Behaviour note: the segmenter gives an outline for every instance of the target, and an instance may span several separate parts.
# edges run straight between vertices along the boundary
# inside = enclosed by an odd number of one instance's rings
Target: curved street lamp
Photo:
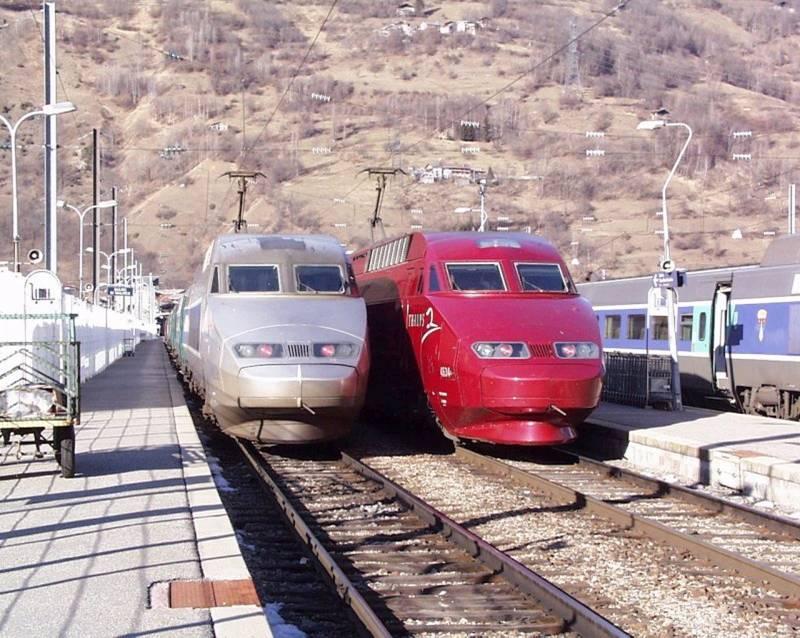
[[[80,209],[62,200],[57,200],[57,207],[62,208],[68,208],[77,214],[79,219],[79,251],[78,255],[79,259],[79,295],[83,295],[83,257],[84,253],[83,240],[83,236],[84,218],[87,213],[95,209],[111,208],[117,205],[116,200],[110,200],[102,201],[95,205],[91,205],[81,211]]]
[[[671,122],[661,119],[653,119],[640,122],[637,126],[637,130],[654,130],[666,127],[683,127],[689,134],[662,188],[663,255],[660,266],[662,271],[674,274],[676,267],[671,257],[666,192],[669,184],[692,138],[692,130],[689,125],[681,122]],[[678,364],[677,313],[678,305],[677,292],[674,285],[670,284],[666,289],[666,306],[668,325],[668,339],[671,363],[671,394],[673,410],[682,410],[682,402],[679,363]]]
[[[111,252],[113,253],[107,253],[102,250],[95,251],[100,255],[106,259],[106,264],[102,267],[107,270],[107,285],[111,285],[111,260],[116,255],[126,254],[130,253],[132,249],[128,248],[124,248]],[[92,246],[85,249],[85,253],[94,253],[95,250]]]
[[[12,125],[10,121],[0,114],[0,120],[8,129],[10,137],[11,163],[12,191],[12,234],[14,254],[14,272],[20,272],[20,242],[18,218],[17,183],[16,158],[16,136],[19,126],[25,121],[37,115],[53,116],[75,111],[77,107],[70,101],[44,105],[41,109],[27,113],[20,118]]]

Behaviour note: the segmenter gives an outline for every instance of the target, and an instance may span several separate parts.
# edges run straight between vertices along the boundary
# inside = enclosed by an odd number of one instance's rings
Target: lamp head
[[[96,208],[100,209],[111,208],[116,206],[117,205],[117,201],[113,199],[109,199],[111,200],[106,200],[99,202],[96,206]]]
[[[66,204],[65,200],[57,200],[56,202],[56,206],[59,208],[63,208],[67,205]]]
[[[42,111],[46,116],[58,115],[75,111],[78,108],[71,102],[67,101],[43,105]]]
[[[87,247],[86,249],[85,247],[85,252],[88,253],[94,253],[94,248],[92,247]]]

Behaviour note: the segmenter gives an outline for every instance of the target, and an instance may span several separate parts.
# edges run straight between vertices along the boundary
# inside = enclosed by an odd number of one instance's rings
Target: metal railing
[[[76,340],[75,315],[67,314],[0,314],[0,329],[5,334],[13,334],[23,338],[13,341],[0,341],[0,428],[24,426],[69,426],[77,423],[80,415],[80,343]],[[49,333],[49,338],[31,338],[38,328]]]
[[[671,402],[670,387],[670,358],[664,356],[610,352],[605,352],[604,357],[606,369],[602,397],[603,401],[641,407],[656,404]]]

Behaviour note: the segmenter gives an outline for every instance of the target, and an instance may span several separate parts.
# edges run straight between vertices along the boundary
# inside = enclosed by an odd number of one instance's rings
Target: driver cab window
[[[271,265],[241,265],[241,266],[228,266],[228,289],[231,293],[254,292],[278,292],[280,289],[278,271],[277,266]]]
[[[219,293],[219,276],[218,267],[215,267],[213,273],[210,291],[210,293]]]
[[[451,263],[446,265],[451,287],[455,291],[502,291],[506,289],[504,280],[501,273],[499,264],[495,263]]]

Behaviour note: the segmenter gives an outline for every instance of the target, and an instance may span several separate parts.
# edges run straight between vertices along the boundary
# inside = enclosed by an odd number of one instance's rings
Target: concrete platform
[[[694,408],[678,412],[644,409],[603,402],[582,427],[579,441],[614,458],[624,458],[641,468],[676,474],[684,479],[705,485],[720,485],[794,509],[800,508],[800,423],[734,413],[723,413]]]
[[[193,425],[162,343],[155,340],[141,343],[134,357],[121,359],[83,386],[83,421],[77,432],[76,478],[62,479],[52,455],[40,461],[8,455],[9,447],[0,450],[0,637],[60,636],[92,637],[161,635],[168,636],[272,636],[262,608],[256,604],[206,609],[169,608],[168,582],[198,579],[249,579],[249,575]]]

